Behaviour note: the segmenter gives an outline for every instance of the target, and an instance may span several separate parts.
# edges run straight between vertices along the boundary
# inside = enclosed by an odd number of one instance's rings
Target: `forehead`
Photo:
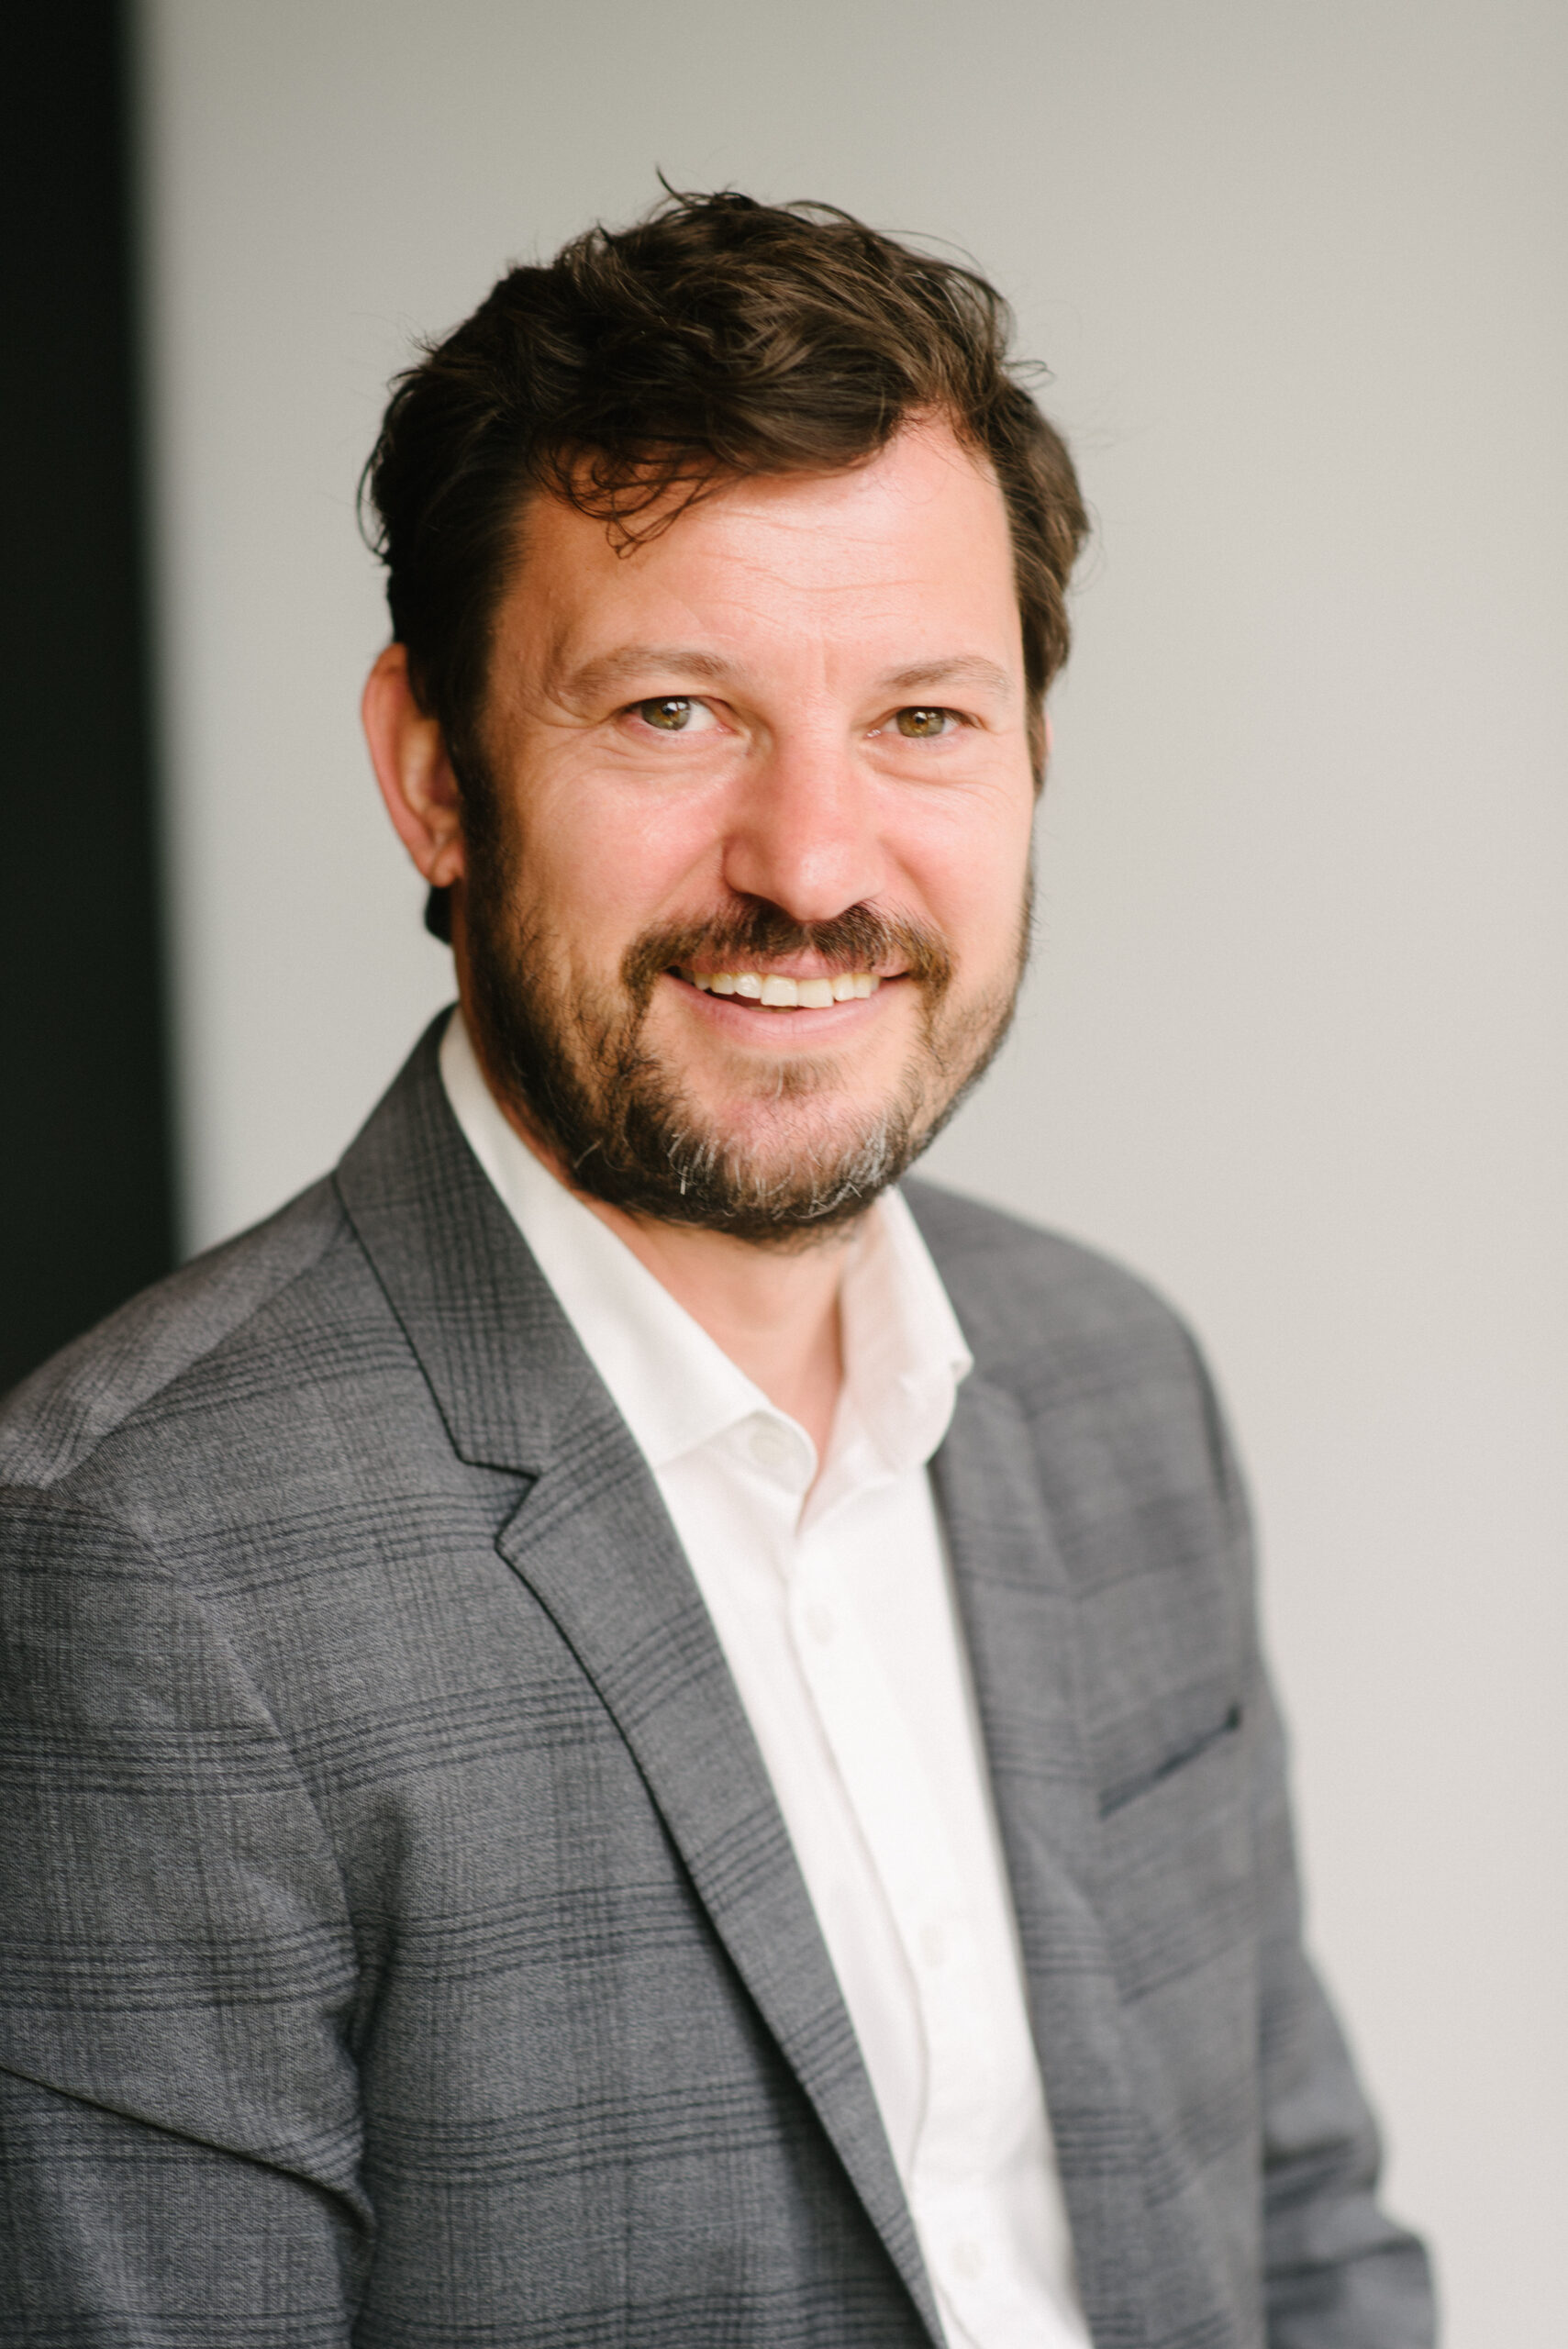
[[[906,427],[873,460],[827,475],[769,475],[724,483],[630,550],[617,549],[605,523],[550,496],[535,499],[522,519],[517,562],[496,620],[507,651],[551,678],[609,651],[626,636],[654,642],[713,641],[743,657],[807,657],[851,669],[858,659],[977,654],[1021,670],[1020,632],[1006,509],[990,463],[964,448],[944,424]]]

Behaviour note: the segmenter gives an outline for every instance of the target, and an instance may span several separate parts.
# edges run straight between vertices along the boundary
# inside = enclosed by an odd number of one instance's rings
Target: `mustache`
[[[721,917],[662,925],[644,932],[623,955],[620,977],[639,1013],[646,1008],[658,976],[672,968],[700,962],[712,968],[743,970],[759,963],[808,954],[822,959],[830,974],[895,964],[922,985],[933,1002],[951,984],[953,960],[940,934],[929,925],[887,915],[862,904],[823,922],[800,923],[778,907],[758,901]]]

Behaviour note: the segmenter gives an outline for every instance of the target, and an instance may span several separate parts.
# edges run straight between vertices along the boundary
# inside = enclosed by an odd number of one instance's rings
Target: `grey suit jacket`
[[[4,1698],[0,1719],[0,2341],[133,2349],[773,2349],[931,2343],[938,2319],[864,2069],[768,1782],[708,1620],[644,1461],[446,1108],[430,1032],[332,1179],[128,1308],[17,1392],[3,1422]],[[1300,1944],[1277,1732],[1258,1661],[1243,1518],[1208,1384],[1182,1327],[1129,1277],[1080,1250],[931,1189],[910,1187],[977,1362],[935,1465],[1017,1907],[1082,2291],[1099,2349],[1406,2349],[1431,2338],[1424,2257],[1375,2208],[1373,2130]]]

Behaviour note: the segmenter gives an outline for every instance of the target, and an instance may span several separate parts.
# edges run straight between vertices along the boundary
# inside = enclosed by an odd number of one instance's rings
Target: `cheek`
[[[1032,830],[1032,792],[1027,811],[1010,805],[963,815],[963,811],[924,829],[920,841],[911,843],[906,863],[927,909],[962,963],[984,964],[1010,959],[1016,942],[1028,884]]]
[[[587,969],[617,963],[631,941],[674,911],[691,909],[697,883],[709,863],[717,870],[718,854],[698,812],[684,805],[639,805],[627,796],[568,782],[562,787],[541,795],[522,831],[519,878],[528,909],[554,938],[566,959]]]

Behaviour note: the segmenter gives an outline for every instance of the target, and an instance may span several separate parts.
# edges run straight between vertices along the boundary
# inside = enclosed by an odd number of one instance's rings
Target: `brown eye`
[[[690,722],[694,706],[689,698],[682,696],[666,696],[644,700],[637,706],[639,714],[648,725],[661,729],[673,732],[685,729]]]
[[[940,736],[946,730],[950,713],[940,707],[911,707],[901,709],[896,713],[895,722],[897,731],[906,739],[929,739]]]

